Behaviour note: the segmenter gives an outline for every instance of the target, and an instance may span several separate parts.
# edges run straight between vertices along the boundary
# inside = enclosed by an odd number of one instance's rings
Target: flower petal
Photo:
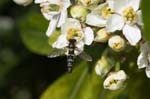
[[[103,3],[97,6],[97,7],[92,10],[92,13],[98,13],[103,7],[107,6],[107,3]]]
[[[107,0],[109,7],[114,10],[118,13],[122,14],[123,10],[127,9],[129,7],[133,7],[133,8],[136,12],[139,8],[140,2],[140,0]]]
[[[147,66],[145,70],[147,77],[150,78],[150,66]]]
[[[138,20],[137,24],[141,25],[142,27],[143,25],[143,23],[141,10],[137,11],[138,16]]]
[[[46,0],[36,0],[33,2],[38,3],[42,3],[48,1]]]
[[[69,28],[75,28],[81,30],[81,25],[79,21],[79,20],[72,18],[67,18],[65,23],[61,26],[61,33],[66,34],[67,33]]]
[[[150,53],[150,42],[145,42],[145,43],[141,45],[140,50],[142,52],[147,54]]]
[[[104,19],[100,16],[99,15],[94,13],[89,13],[91,14],[88,14],[86,18],[86,22],[88,25],[100,27],[104,27],[106,24],[106,20]]]
[[[83,51],[84,47],[84,43],[85,42],[81,41],[77,43],[76,46],[79,50]]]
[[[128,0],[128,7],[133,7],[133,8],[136,12],[139,8],[140,2],[140,0]]]
[[[55,16],[54,16],[50,22],[48,28],[48,29],[46,33],[46,34],[48,37],[52,35],[51,34],[55,31],[56,27],[57,24],[59,19],[59,15]]]
[[[51,4],[61,5],[61,2],[63,1],[59,0],[45,0]]]
[[[127,6],[129,0],[107,0],[108,4],[111,9],[116,10],[114,11],[121,14],[123,10],[125,10]],[[132,1],[133,0],[131,0],[131,1]]]
[[[93,30],[89,27],[86,27],[84,33],[84,40],[86,45],[89,45],[93,42],[94,38],[94,34]]]
[[[140,40],[141,38],[141,32],[139,28],[135,25],[131,26],[131,25],[126,24],[123,29],[123,33],[124,35],[131,45],[135,46]]]
[[[122,29],[124,25],[124,21],[123,17],[119,16],[121,15],[113,14],[115,15],[110,16],[107,21],[106,28],[107,31],[109,32],[113,32],[117,30],[121,30]]]
[[[139,57],[138,55],[137,64],[139,69],[143,68],[148,66],[148,61],[146,55],[144,53],[140,53]]]
[[[60,27],[65,21],[67,17],[67,10],[63,10],[60,14],[60,17],[58,22],[57,27]]]
[[[66,38],[66,35],[63,35],[63,34],[59,36],[56,42],[54,42],[52,46],[53,48],[62,49],[66,47],[67,45],[68,47],[68,42]]]
[[[42,12],[42,13],[46,20],[47,19],[48,21],[51,20],[54,15]]]
[[[85,42],[81,41],[77,43],[76,46],[78,49],[79,50],[75,50],[75,55],[79,55],[84,49],[84,43]]]
[[[63,2],[63,10],[66,10],[71,4],[70,0],[65,0],[61,1]]]

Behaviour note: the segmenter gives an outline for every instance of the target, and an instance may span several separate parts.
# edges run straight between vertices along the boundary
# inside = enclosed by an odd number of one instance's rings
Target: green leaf
[[[150,40],[150,13],[149,12],[150,8],[149,4],[150,6],[150,0],[142,0],[142,7],[141,5],[143,15],[144,29],[144,34],[143,32],[144,39],[148,40],[149,42]]]
[[[28,14],[29,15],[23,18],[21,18],[22,20],[21,19],[19,26],[20,24],[20,29],[21,35],[23,42],[26,46],[28,49],[37,54],[46,55],[51,51],[53,50],[49,44],[48,43],[48,38],[47,38],[45,33],[47,29],[48,25],[48,21],[45,20],[47,19],[44,19],[41,13],[36,12],[32,12]]]
[[[9,0],[0,0],[0,10],[4,7],[6,3],[8,3]]]
[[[91,66],[87,63],[83,62],[80,65],[75,68],[72,74],[66,74],[57,80],[50,86],[48,88],[42,95],[40,99],[116,99],[116,97],[125,89],[112,92],[108,91],[103,89],[103,81],[100,77],[96,75],[95,71],[91,70],[90,70],[89,66]]]
[[[14,67],[19,63],[19,57],[11,50],[13,49],[7,48],[3,48],[1,49],[0,50],[0,58],[1,56],[0,63],[0,78],[6,75],[8,72],[10,70]]]
[[[80,65],[75,68],[72,74],[66,74],[59,79],[55,82],[45,91],[41,97],[41,99],[97,99],[99,98],[95,98],[99,96],[99,91],[101,83],[100,84],[100,79],[95,73],[95,72],[90,73],[89,70],[88,64],[84,62],[83,61]]]
[[[74,71],[70,74],[66,74],[59,79],[54,83],[45,91],[41,97],[41,99],[76,99],[74,98],[76,95],[78,90],[79,90],[82,83],[83,82],[86,75],[88,71],[88,68],[84,70],[84,69],[87,64],[86,63],[82,63],[81,65],[74,69]]]

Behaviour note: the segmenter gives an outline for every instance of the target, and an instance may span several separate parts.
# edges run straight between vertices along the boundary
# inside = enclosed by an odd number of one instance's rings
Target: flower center
[[[112,79],[106,87],[109,87],[113,85],[113,84],[117,85],[119,81],[119,80]]]
[[[110,16],[115,12],[107,6],[109,5],[106,5],[106,6],[99,10],[99,14],[104,18],[108,18]]]
[[[123,48],[124,44],[121,43],[123,42],[115,42],[112,44],[112,48],[117,50],[118,48],[118,50]]]
[[[127,8],[127,9],[123,11],[123,15],[124,19],[128,24],[133,25],[137,22],[138,18],[138,15],[137,14],[132,7],[131,7]]]
[[[50,4],[47,6],[43,6],[41,10],[43,10],[41,11],[46,13],[51,11],[52,12],[59,12],[61,8],[59,5],[55,4]]]
[[[81,36],[82,35],[80,30],[78,29],[70,28],[69,30],[68,28],[67,37],[66,35],[67,40],[75,39],[76,38],[80,38]]]

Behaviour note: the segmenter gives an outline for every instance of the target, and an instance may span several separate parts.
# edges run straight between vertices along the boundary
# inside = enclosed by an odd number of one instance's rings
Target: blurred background
[[[121,68],[127,72],[128,78],[127,83],[122,89],[115,91],[109,91],[103,89],[103,81],[104,79],[96,75],[92,68],[94,63],[87,63],[92,67],[84,68],[88,64],[77,59],[76,61],[76,65],[79,65],[71,75],[66,74],[66,57],[61,57],[53,59],[48,59],[47,56],[53,49],[48,45],[48,39],[45,34],[46,28],[47,30],[48,23],[43,17],[40,11],[39,5],[32,4],[26,7],[24,7],[17,5],[10,0],[0,0],[0,99],[39,99],[43,93],[45,95],[40,99],[150,99],[150,79],[147,79],[144,70],[138,70],[137,66],[132,62],[127,62],[130,64],[124,64],[127,65]],[[88,53],[93,53],[97,50],[100,50],[100,54],[95,53],[93,56],[96,59],[98,59],[106,46],[103,44],[98,44],[94,45],[99,47],[95,49]],[[132,59],[135,63],[138,51],[133,49],[134,53]]]
[[[38,98],[41,94],[54,80],[65,72],[65,58],[49,59],[46,56],[49,50],[46,35],[45,37],[45,32],[48,25],[48,22],[44,19],[40,13],[40,9],[39,9],[38,5],[34,5],[34,4],[27,7],[24,7],[16,5],[12,0],[0,0],[0,99],[38,99]],[[38,31],[44,31],[42,32],[38,33],[40,32]]]

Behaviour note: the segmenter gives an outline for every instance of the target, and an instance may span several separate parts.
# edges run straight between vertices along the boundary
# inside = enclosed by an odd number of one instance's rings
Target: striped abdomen
[[[68,49],[67,62],[68,72],[72,72],[72,69],[74,61],[75,53],[74,54],[75,48],[75,46],[76,40],[72,39],[70,40],[69,41]]]

